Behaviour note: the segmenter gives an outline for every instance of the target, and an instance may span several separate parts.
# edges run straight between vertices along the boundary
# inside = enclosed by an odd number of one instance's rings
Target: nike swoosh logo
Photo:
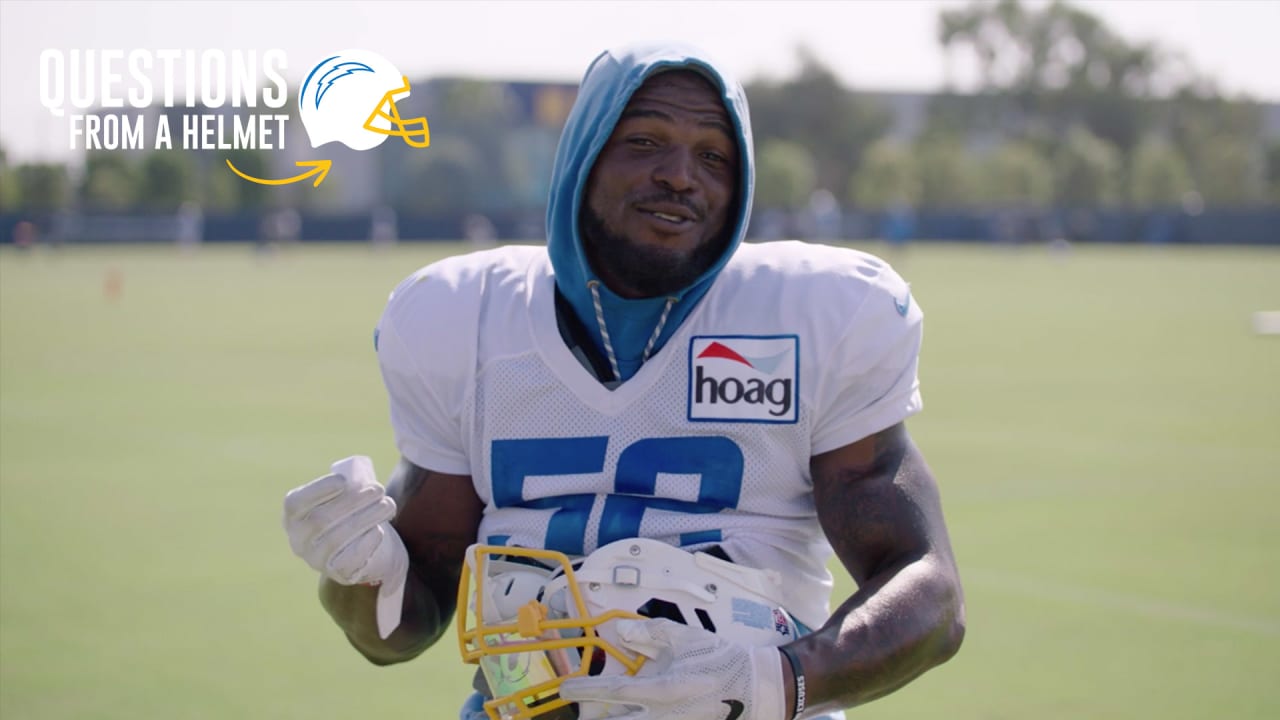
[[[722,700],[723,703],[729,706],[729,714],[724,720],[736,720],[740,717],[744,710],[744,705],[741,701],[735,700]]]
[[[909,291],[905,298],[900,304],[895,297],[894,302],[895,308],[899,315],[903,317],[906,317],[910,304],[911,296]]]

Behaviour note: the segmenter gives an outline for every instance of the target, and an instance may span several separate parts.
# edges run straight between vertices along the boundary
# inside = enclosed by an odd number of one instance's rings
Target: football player
[[[962,591],[934,478],[903,424],[922,407],[916,373],[923,315],[902,278],[880,259],[855,250],[792,242],[743,245],[753,197],[754,161],[747,101],[742,88],[701,51],[658,45],[605,52],[587,70],[557,150],[548,210],[546,247],[505,247],[442,260],[417,271],[395,289],[377,328],[376,345],[401,461],[383,490],[367,461],[344,460],[331,473],[288,493],[284,521],[294,551],[322,574],[320,600],[357,650],[378,665],[410,660],[438,640],[450,624],[467,548],[475,543],[552,550],[577,559],[626,538],[650,539],[779,576],[779,603],[802,631],[777,647],[741,645],[703,626],[658,618],[624,623],[615,634],[622,646],[651,659],[635,674],[575,677],[558,687],[563,700],[631,708],[631,717],[671,720],[784,720],[831,715],[890,693],[956,653],[964,632]],[[857,591],[830,610],[832,551],[857,583]]]

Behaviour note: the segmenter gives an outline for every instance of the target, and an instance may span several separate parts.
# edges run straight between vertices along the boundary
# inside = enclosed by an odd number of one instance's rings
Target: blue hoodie
[[[662,71],[685,69],[700,72],[721,90],[721,99],[736,131],[740,161],[736,218],[731,219],[732,235],[721,258],[692,284],[680,292],[652,352],[661,348],[697,304],[742,241],[748,225],[754,186],[754,156],[747,101],[740,83],[721,70],[703,52],[688,46],[666,44],[631,47],[608,51],[598,56],[587,70],[560,139],[553,170],[547,216],[548,248],[558,287],[601,351],[605,348],[588,283],[597,278],[590,265],[579,232],[578,222],[591,169],[633,93],[650,77]],[[641,365],[644,349],[658,324],[668,298],[622,299],[601,282],[598,287],[606,328],[624,381],[634,375]]]

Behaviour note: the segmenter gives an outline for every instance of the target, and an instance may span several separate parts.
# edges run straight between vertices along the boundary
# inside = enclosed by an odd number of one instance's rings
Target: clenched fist
[[[333,463],[331,472],[289,492],[285,497],[283,522],[293,552],[325,576],[342,585],[368,584],[379,586],[376,614],[379,634],[385,640],[398,625],[408,566],[408,555],[401,539],[390,523],[397,507],[377,480],[370,457],[354,456]]]

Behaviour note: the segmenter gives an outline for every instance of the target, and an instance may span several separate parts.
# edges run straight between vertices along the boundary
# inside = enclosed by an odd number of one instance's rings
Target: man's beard
[[[608,227],[602,218],[585,204],[581,213],[580,232],[591,263],[597,274],[614,278],[626,288],[610,288],[617,292],[625,290],[635,293],[640,297],[655,297],[675,294],[688,288],[720,258],[728,243],[733,228],[729,223],[719,235],[687,251],[642,245]]]

